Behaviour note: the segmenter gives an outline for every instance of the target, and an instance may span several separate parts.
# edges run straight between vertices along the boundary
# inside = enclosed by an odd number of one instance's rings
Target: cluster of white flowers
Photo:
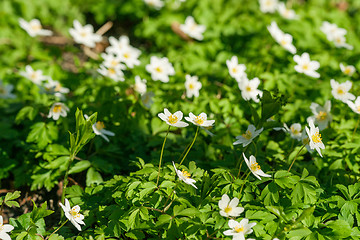
[[[297,19],[298,17],[294,10],[290,9],[287,8],[284,2],[280,2],[277,0],[259,0],[260,8],[261,11],[265,13],[273,13],[277,11],[283,18],[291,20],[292,19]]]
[[[346,29],[340,28],[335,24],[329,23],[328,21],[324,21],[321,26],[320,29],[326,36],[328,40],[334,43],[336,47],[340,48],[342,47],[350,50],[354,49],[352,48],[354,47],[346,43],[346,39],[345,36],[347,32]]]

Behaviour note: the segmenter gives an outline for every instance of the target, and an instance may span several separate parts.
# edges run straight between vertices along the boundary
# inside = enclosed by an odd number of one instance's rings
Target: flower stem
[[[181,161],[179,165],[181,165],[185,159],[193,145],[197,137],[199,129],[199,127],[198,125],[195,136],[192,142],[184,156]]]
[[[159,166],[157,180],[156,185],[158,185],[160,174],[161,169],[161,165],[162,161],[164,148],[167,138],[171,125],[170,127],[170,124],[167,130],[166,135],[164,139],[160,155]]]
[[[247,179],[251,173],[251,172],[250,170],[246,177],[243,181],[245,182],[243,183],[239,193],[239,199],[241,199],[241,194],[244,186]]]
[[[360,118],[360,114],[357,121],[357,122],[352,135],[351,141],[353,141],[354,136],[359,124]]]
[[[64,226],[69,220],[67,219],[64,223],[53,232],[47,237],[46,238],[45,240],[49,239],[53,234],[57,232],[60,228]]]
[[[73,161],[75,157],[76,156],[72,154],[71,156],[70,154],[70,156],[66,172],[64,178],[62,190],[61,201],[64,205],[65,193],[68,182],[68,176],[71,164]]]
[[[302,146],[295,157],[288,170],[289,173],[295,161],[302,150],[306,145],[307,144],[303,144]]]

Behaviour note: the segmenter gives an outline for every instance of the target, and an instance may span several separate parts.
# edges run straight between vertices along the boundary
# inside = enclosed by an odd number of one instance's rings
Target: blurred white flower
[[[3,224],[3,218],[4,217],[0,216],[0,239],[5,240],[11,240],[11,238],[8,233],[9,232],[13,230],[15,228],[12,225],[8,224]]]
[[[343,63],[340,63],[340,68],[342,72],[346,75],[351,76],[354,74],[356,70],[354,66],[350,65],[345,66]]]
[[[355,96],[353,94],[349,93],[349,89],[350,90],[352,86],[352,82],[348,80],[347,81],[343,83],[339,83],[333,79],[331,79],[330,82],[332,89],[332,91],[331,92],[335,99],[341,100],[342,102],[347,103],[347,101],[356,99],[355,98]]]
[[[100,67],[97,71],[101,74],[106,77],[108,77],[112,79],[116,82],[120,81],[124,81],[124,73],[121,71],[124,70],[126,68],[123,64],[119,64],[115,67],[105,67],[104,65],[100,65]]]
[[[260,11],[264,13],[270,12],[268,13],[274,13],[276,11],[278,4],[278,0],[259,0],[260,7]]]
[[[37,85],[41,85],[41,83],[49,78],[48,76],[44,76],[42,71],[40,70],[38,70],[34,71],[32,67],[29,65],[28,64],[25,68],[25,71],[20,71],[20,75],[30,80]]]
[[[316,149],[316,150],[322,158],[322,155],[320,149],[325,149],[325,147],[323,143],[322,142],[321,135],[319,132],[319,128],[317,127],[315,127],[314,122],[310,119],[309,123],[310,129],[307,126],[305,127],[307,135],[308,135],[309,139],[309,143],[310,149]]]
[[[110,46],[106,48],[106,52],[111,53],[116,55],[121,49],[131,46],[129,38],[126,36],[120,36],[119,39],[117,39],[114,37],[110,36],[109,38]]]
[[[183,113],[180,111],[178,111],[173,114],[170,113],[167,108],[164,108],[164,113],[159,113],[158,116],[161,120],[165,121],[168,125],[176,127],[187,127],[189,124],[182,121],[181,120],[183,117]]]
[[[41,24],[39,20],[37,19],[33,19],[28,22],[21,18],[19,18],[19,22],[22,29],[23,28],[31,37],[40,36],[50,36],[53,34],[52,31],[43,29]]]
[[[62,207],[62,208],[65,214],[65,215],[76,228],[80,231],[81,231],[81,227],[80,224],[85,225],[84,221],[83,223],[84,216],[78,212],[80,212],[80,207],[77,205],[72,208],[70,206],[68,199],[65,199],[65,206],[61,203],[58,204]]]
[[[153,97],[156,95],[151,91],[144,93],[141,97],[141,99],[143,103],[146,106],[144,107],[150,108],[153,103]]]
[[[230,202],[230,199],[227,194],[224,194],[221,199],[218,203],[218,205],[220,209],[220,215],[226,217],[238,217],[244,210],[244,208],[242,207],[238,207],[239,201],[239,199],[235,197]]]
[[[294,67],[297,72],[306,74],[307,75],[311,77],[318,78],[320,77],[320,74],[315,70],[319,69],[320,65],[321,64],[317,61],[311,61],[308,53],[304,52],[301,56],[297,55],[296,54],[293,58],[294,60],[297,64],[299,64]]]
[[[356,102],[348,101],[347,102],[348,105],[355,113],[360,114],[360,96],[358,96],[355,101]]]
[[[334,44],[337,48],[341,48],[341,47],[345,48],[349,50],[352,50],[353,48],[353,46],[346,43],[346,39],[345,36],[339,35],[338,35],[334,37]]]
[[[161,9],[164,5],[164,2],[161,0],[144,0],[144,1],[147,5],[152,7],[156,9],[157,10]]]
[[[120,58],[117,56],[111,53],[107,54],[106,53],[102,53],[101,56],[104,60],[102,64],[103,65],[108,68],[115,68],[119,65],[124,65],[120,63]],[[121,68],[125,68],[125,66],[124,66]]]
[[[0,99],[12,99],[16,98],[16,95],[15,95],[11,93],[14,88],[15,87],[11,84],[4,85],[2,81],[0,79]]]
[[[192,186],[196,189],[197,189],[196,185],[193,183],[197,183],[196,182],[195,180],[191,178],[191,174],[184,170],[182,171],[178,170],[175,166],[174,162],[172,162],[176,173],[180,180],[184,181],[187,184]]]
[[[191,96],[198,97],[199,95],[199,90],[200,90],[202,86],[201,82],[198,81],[198,77],[196,76],[191,76],[187,74],[185,77],[186,77],[185,87],[186,89],[186,96],[189,98],[193,97]]]
[[[165,83],[170,81],[169,80],[169,75],[174,75],[175,71],[172,65],[166,57],[161,58],[155,57],[157,56],[152,56],[150,59],[150,64],[146,65],[146,70],[151,74],[151,78],[155,81],[159,80]]]
[[[60,116],[65,117],[67,116],[67,112],[70,111],[68,107],[64,104],[59,102],[55,103],[54,103],[50,109],[48,116],[48,118],[53,118],[53,120],[58,120]]]
[[[258,96],[261,97],[262,97],[263,92],[257,89],[260,83],[260,82],[259,78],[255,78],[251,80],[249,80],[246,78],[245,78],[240,82],[239,81],[238,86],[241,91],[241,94],[244,100],[249,101],[251,98],[254,102],[258,103],[259,101]]]
[[[51,94],[53,94],[57,97],[64,99],[64,94],[66,94],[70,92],[69,88],[63,87],[60,83],[59,81],[56,81],[51,78],[50,78],[46,81],[48,82],[44,84],[45,89]]]
[[[108,143],[109,141],[109,140],[107,136],[115,136],[115,133],[112,132],[105,129],[105,126],[103,122],[99,121],[98,121],[92,125],[93,130],[95,134],[100,136],[106,140]],[[89,116],[85,114],[84,115],[84,116],[86,120],[89,119]]]
[[[245,235],[250,234],[253,232],[252,227],[253,227],[257,224],[255,223],[249,223],[249,220],[245,218],[244,218],[239,222],[238,222],[232,219],[229,220],[228,225],[231,229],[229,230],[224,231],[223,234],[227,236],[233,236],[233,240],[245,240]]]
[[[311,110],[314,115],[308,118],[308,123],[310,119],[315,123],[317,124],[320,130],[321,130],[325,129],[332,120],[332,117],[330,113],[331,107],[331,102],[332,101],[328,100],[323,107],[318,104],[313,102],[310,107]]]
[[[293,19],[297,19],[298,17],[294,10],[286,8],[285,3],[283,2],[279,2],[277,6],[277,9],[280,15],[286,19],[292,20]]]
[[[117,53],[117,55],[123,63],[125,63],[129,68],[133,68],[136,64],[136,66],[140,65],[139,57],[141,53],[141,51],[131,46],[130,46],[120,49]]]
[[[339,47],[343,47],[348,49],[350,50],[354,49],[352,48],[354,47],[346,43],[346,39],[345,36],[347,33],[346,29],[340,28],[335,24],[332,24],[326,21],[325,20],[320,28],[320,29],[326,36],[329,41],[334,42],[335,46],[339,48]]]
[[[246,67],[244,64],[238,64],[238,60],[237,56],[234,56],[230,59],[232,60],[226,60],[226,64],[228,68],[230,76],[237,80],[235,81],[241,82],[243,78],[247,78],[247,74],[245,73]]]
[[[195,125],[203,127],[208,127],[212,126],[215,122],[215,120],[207,120],[207,114],[203,112],[201,113],[197,116],[190,112],[189,115],[189,117],[185,117],[186,120],[194,124]]]
[[[250,160],[247,159],[244,153],[243,152],[243,156],[246,163],[248,167],[254,175],[256,177],[260,180],[261,180],[261,177],[271,177],[271,175],[267,174],[264,173],[261,169],[260,165],[256,162],[256,159],[252,154],[249,158]]]
[[[144,79],[142,80],[140,76],[135,76],[135,79],[134,90],[140,94],[141,95],[145,94],[147,90],[147,87],[146,83],[147,83],[146,79]]]
[[[181,24],[180,27],[181,31],[188,35],[188,36],[197,40],[203,40],[203,34],[206,29],[206,26],[198,24],[197,24],[192,16],[188,16],[185,21],[185,24]]]
[[[100,42],[102,39],[102,37],[94,32],[93,26],[89,24],[82,26],[78,20],[74,20],[73,22],[74,28],[70,28],[69,31],[70,35],[73,37],[75,42],[79,44],[82,44],[88,47],[93,48],[96,46],[96,42]]]
[[[267,26],[267,28],[271,35],[278,44],[279,44],[285,49],[291,53],[294,54],[296,53],[296,49],[292,42],[293,39],[291,35],[283,32],[284,31],[280,30],[276,22],[274,21],[273,20],[270,26]]]
[[[301,140],[301,124],[297,123],[292,124],[289,129],[285,122],[284,124],[284,128],[285,132],[291,133],[290,134],[291,138],[295,139],[299,141]]]
[[[251,124],[250,124],[247,129],[245,133],[236,137],[238,140],[233,143],[233,145],[242,144],[243,144],[243,148],[244,147],[251,143],[253,139],[257,137],[263,130],[263,128],[256,130],[255,126]]]

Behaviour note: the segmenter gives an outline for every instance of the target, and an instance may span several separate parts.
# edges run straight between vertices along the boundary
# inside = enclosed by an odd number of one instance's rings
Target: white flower
[[[65,94],[69,93],[70,90],[67,88],[63,87],[60,83],[61,82],[56,81],[51,78],[49,78],[47,83],[44,84],[45,88],[48,92],[53,93],[55,96],[63,99]]]
[[[193,179],[189,177],[191,177],[191,174],[184,170],[182,171],[178,170],[175,166],[174,162],[172,162],[176,173],[180,180],[184,181],[187,184],[192,186],[196,189],[198,188],[195,186],[197,185],[193,184],[197,182]]]
[[[320,130],[321,130],[325,129],[328,125],[328,123],[332,121],[332,117],[330,113],[331,107],[331,102],[332,101],[328,100],[323,107],[318,104],[313,102],[310,107],[311,110],[314,115],[314,116],[309,117],[308,122],[310,119],[317,124]]]
[[[250,156],[249,161],[246,157],[244,153],[243,152],[243,156],[246,163],[248,167],[254,175],[256,177],[260,180],[261,180],[260,176],[263,177],[271,177],[271,175],[267,174],[264,173],[261,169],[260,165],[256,162],[256,158],[252,155]]]
[[[67,116],[67,111],[68,113],[69,109],[65,104],[58,102],[59,103],[54,103],[50,109],[48,116],[48,118],[53,118],[53,120],[58,120],[60,116],[65,117]]]
[[[233,143],[233,145],[242,144],[243,144],[243,148],[244,147],[251,143],[253,139],[257,137],[263,130],[263,128],[256,130],[255,126],[251,124],[250,124],[247,129],[245,133],[236,137],[238,140]]]
[[[160,0],[144,0],[145,3],[150,6],[156,9],[157,10],[161,9],[164,5],[164,2]]]
[[[310,141],[310,140],[307,134],[305,129],[304,129],[301,134],[301,139],[303,146],[304,144],[308,152],[312,153],[314,150],[311,149],[309,145]]]
[[[245,78],[240,82],[239,81],[238,86],[241,91],[241,94],[244,100],[248,101],[251,99],[255,102],[259,102],[258,96],[261,97],[262,97],[263,92],[257,89],[260,83],[260,82],[259,78],[255,78],[251,80],[249,80],[246,78]]]
[[[275,21],[273,21],[270,26],[267,26],[267,28],[271,35],[278,44],[279,44],[285,49],[291,53],[294,54],[296,53],[296,49],[292,42],[293,39],[291,35],[283,32],[281,31]]]
[[[112,132],[105,129],[105,126],[103,122],[99,121],[98,121],[92,125],[93,130],[96,135],[100,135],[103,138],[108,142],[109,142],[109,140],[107,136],[115,136],[115,133]],[[85,114],[84,115],[85,119],[89,119],[89,116]]]
[[[224,194],[221,199],[218,203],[218,205],[220,209],[220,215],[226,217],[238,217],[244,210],[244,208],[242,207],[237,207],[239,203],[239,199],[235,197],[230,202],[230,199],[227,194]]]
[[[166,57],[161,58],[155,57],[157,56],[152,56],[150,60],[150,64],[146,65],[146,70],[151,74],[151,78],[155,81],[159,80],[165,83],[170,81],[169,80],[169,75],[174,75],[175,71],[172,65]]]
[[[141,95],[145,94],[147,90],[147,86],[146,83],[147,83],[146,79],[144,79],[142,80],[140,76],[135,76],[135,81],[134,90],[140,94]]]
[[[206,26],[198,24],[197,24],[192,16],[188,16],[185,21],[185,24],[181,24],[180,27],[181,31],[188,35],[188,36],[197,40],[203,40],[203,34],[206,29]]]
[[[240,82],[243,78],[247,78],[247,74],[245,73],[246,67],[244,64],[238,64],[238,60],[237,56],[234,56],[230,59],[232,60],[226,60],[226,64],[228,68],[230,76],[237,80],[236,81]]]
[[[48,76],[44,76],[41,70],[38,70],[34,71],[32,67],[28,65],[25,67],[25,71],[21,71],[20,74],[22,76],[29,79],[30,80],[34,83],[38,85],[42,84],[41,83],[49,78]]]
[[[140,65],[140,61],[138,59],[141,53],[141,51],[131,46],[127,46],[129,47],[124,47],[120,49],[117,53],[117,55],[120,59],[120,61],[124,62],[129,68],[133,68],[135,66]]]
[[[52,35],[52,31],[43,29],[41,24],[39,20],[37,19],[33,19],[28,22],[21,18],[20,17],[19,21],[21,28],[23,28],[31,37],[40,36],[50,36]]]
[[[345,48],[351,50],[353,49],[353,46],[346,43],[346,39],[345,36],[339,35],[338,35],[334,37],[334,45],[338,48],[344,47]]]
[[[104,60],[102,64],[103,65],[108,68],[114,68],[118,66],[119,65],[123,65],[120,62],[120,58],[117,56],[111,53],[107,54],[106,53],[102,53],[101,56]],[[125,68],[125,66],[121,67],[124,68]]]
[[[207,120],[207,114],[203,112],[196,116],[191,112],[189,113],[189,117],[185,117],[186,120],[194,124],[195,125],[203,127],[208,127],[212,126],[215,122],[215,120]]]
[[[285,132],[291,133],[290,134],[291,138],[295,139],[299,141],[301,140],[301,124],[297,123],[292,124],[289,129],[288,127],[285,122],[284,124],[284,128]]]
[[[355,113],[360,114],[360,96],[358,96],[355,101],[356,102],[348,101],[347,102],[348,105]]]
[[[340,68],[342,72],[346,75],[351,76],[354,74],[356,70],[354,66],[350,65],[345,66],[343,63],[340,63]]]
[[[143,103],[146,106],[144,107],[150,108],[154,101],[153,102],[153,97],[156,95],[151,91],[144,93],[141,97],[141,99]]]
[[[257,224],[255,223],[249,223],[249,220],[245,218],[244,218],[239,222],[238,222],[232,219],[229,220],[228,225],[231,229],[232,230],[227,230],[223,232],[224,235],[229,236],[233,236],[233,240],[245,240],[245,235],[250,234],[253,232],[252,227],[253,227]]]
[[[280,15],[286,19],[297,19],[298,17],[295,12],[294,10],[286,8],[285,3],[281,2],[279,2],[277,6],[277,9]]]
[[[70,35],[73,37],[75,42],[79,44],[82,44],[88,47],[93,48],[95,47],[96,43],[96,42],[100,42],[102,39],[102,37],[94,32],[93,26],[89,24],[82,26],[78,20],[74,20],[73,22],[74,28],[70,28],[69,31]]]
[[[11,84],[4,85],[2,81],[0,79],[0,99],[13,99],[17,97],[13,94],[10,92],[13,90],[14,86]]]
[[[270,13],[274,13],[276,11],[278,4],[278,0],[259,0],[260,6],[260,8],[261,12],[265,13],[269,12]]]
[[[346,30],[342,28],[337,28],[339,27],[335,24],[332,24],[326,21],[325,20],[320,28],[320,29],[326,36],[329,41],[334,41],[335,37],[338,36],[342,36],[346,35],[347,31]]]
[[[330,82],[332,89],[332,91],[331,92],[335,99],[341,100],[342,102],[347,103],[347,101],[356,99],[355,98],[355,96],[353,94],[349,93],[349,89],[350,90],[352,86],[352,82],[350,81],[349,80],[343,83],[339,83],[333,79],[331,79]]]
[[[191,96],[198,97],[199,95],[199,90],[200,90],[202,86],[201,82],[198,81],[198,77],[196,76],[191,76],[187,74],[186,77],[185,87],[186,89],[186,96],[189,98],[193,97]]]
[[[316,149],[316,150],[322,158],[322,155],[320,149],[325,149],[325,147],[323,143],[322,142],[321,135],[319,132],[319,128],[314,126],[314,122],[311,120],[309,121],[310,131],[309,128],[307,126],[305,127],[307,134],[309,138],[309,143],[310,149]]]
[[[106,48],[106,52],[111,53],[116,55],[121,49],[131,46],[129,38],[126,36],[120,36],[119,39],[117,39],[114,37],[110,36],[109,38],[110,46]]]
[[[5,240],[11,240],[11,238],[8,233],[9,232],[13,230],[15,228],[12,225],[8,224],[3,224],[3,218],[4,217],[0,216],[0,239]]]
[[[62,208],[65,214],[65,215],[76,228],[80,231],[81,231],[81,227],[80,224],[85,225],[85,224],[83,221],[84,217],[83,215],[79,213],[80,209],[81,208],[77,205],[72,208],[70,206],[68,199],[65,199],[65,206],[61,203],[58,204],[62,207]]]
[[[319,62],[315,61],[311,61],[308,53],[304,52],[301,56],[297,55],[296,54],[293,58],[294,60],[297,64],[299,64],[294,67],[297,72],[306,74],[307,75],[315,78],[319,78],[320,76],[320,74],[315,71],[320,67],[320,66]]]
[[[125,69],[125,67],[123,64],[119,64],[115,67],[105,67],[104,65],[100,65],[100,67],[97,71],[101,74],[106,77],[108,77],[112,79],[116,82],[120,81],[124,81],[124,73],[121,71]]]
[[[159,113],[158,116],[161,120],[165,121],[168,125],[176,127],[187,127],[189,124],[182,121],[181,120],[183,117],[183,113],[180,111],[178,111],[173,114],[170,113],[167,108],[164,108],[164,113]]]

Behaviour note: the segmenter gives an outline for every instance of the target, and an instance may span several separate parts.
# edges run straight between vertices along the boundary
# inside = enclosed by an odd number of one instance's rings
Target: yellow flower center
[[[127,59],[131,56],[127,53],[124,53],[123,56],[123,57]]]
[[[303,70],[308,70],[309,69],[309,65],[307,64],[305,64],[302,66]]]
[[[246,91],[249,92],[253,89],[249,86],[246,86]]]
[[[87,32],[82,32],[81,31],[80,36],[84,38],[87,37]]]
[[[233,69],[232,67],[232,72],[235,73],[237,73],[237,68],[235,66]]]
[[[316,116],[317,120],[322,121],[326,119],[327,115],[327,113],[323,111],[320,111],[318,115]]]
[[[356,108],[359,113],[360,111],[360,106],[359,106]]]
[[[37,74],[38,73],[34,72],[30,74],[30,78],[33,80],[35,80],[37,78]]]
[[[191,174],[184,170],[182,170],[182,175],[186,178],[190,178]]]
[[[242,226],[238,227],[240,226],[237,226],[233,229],[238,233],[243,232],[244,231],[244,227]]]
[[[243,137],[248,140],[251,139],[252,135],[252,132],[249,130],[248,130],[243,134],[242,135]]]
[[[116,72],[114,68],[110,68],[109,67],[108,72],[110,75],[116,74]]]
[[[345,92],[342,87],[340,87],[337,89],[337,93],[340,95],[343,95]]]
[[[159,73],[163,72],[161,71],[163,70],[159,67],[156,67],[158,68],[155,68],[155,72],[156,71]]]
[[[0,225],[0,231],[1,233],[4,229],[4,226],[2,225]]]
[[[321,138],[321,134],[318,132],[317,132],[313,135],[312,136],[312,141],[315,143],[320,143],[322,139]]]
[[[294,128],[294,126],[290,127],[291,132],[295,135],[299,134],[299,130]]]
[[[230,206],[227,206],[224,210],[224,212],[228,214],[229,213],[233,210],[232,209]]]
[[[284,45],[283,46],[287,44],[287,40],[286,42],[285,39],[282,39],[280,43],[282,44],[280,45]]]
[[[171,124],[174,124],[178,122],[178,117],[174,115],[170,115],[168,118],[168,122]]]
[[[54,105],[53,112],[55,113],[59,113],[60,112],[62,108],[61,105],[56,105],[55,107]]]
[[[33,31],[38,31],[42,29],[42,26],[37,24],[36,25],[32,25],[31,28]]]
[[[346,67],[344,71],[345,74],[350,74],[351,72],[351,71],[350,67]]]
[[[202,117],[198,116],[195,118],[195,122],[199,125],[202,125],[204,123],[205,119]]]
[[[62,87],[60,83],[58,84],[57,84],[54,90],[54,91],[59,92],[60,92],[61,88]]]
[[[195,23],[191,25],[190,30],[195,31],[197,27],[197,23],[196,25]]]
[[[256,162],[252,164],[251,165],[251,169],[252,171],[256,171],[261,170],[261,169],[260,165]]]
[[[189,89],[193,90],[194,89],[194,85],[192,84],[193,83],[189,84]]]
[[[111,63],[112,66],[114,67],[118,65],[118,61],[114,60],[112,60]]]
[[[75,211],[75,210],[73,207],[70,211],[70,214],[75,218],[81,217],[80,216],[79,212]]]
[[[103,122],[99,121],[97,121],[96,125],[96,129],[101,130],[105,128],[105,126]]]
[[[338,37],[338,38],[335,39],[336,42],[340,44],[341,42],[342,44],[342,39]]]

